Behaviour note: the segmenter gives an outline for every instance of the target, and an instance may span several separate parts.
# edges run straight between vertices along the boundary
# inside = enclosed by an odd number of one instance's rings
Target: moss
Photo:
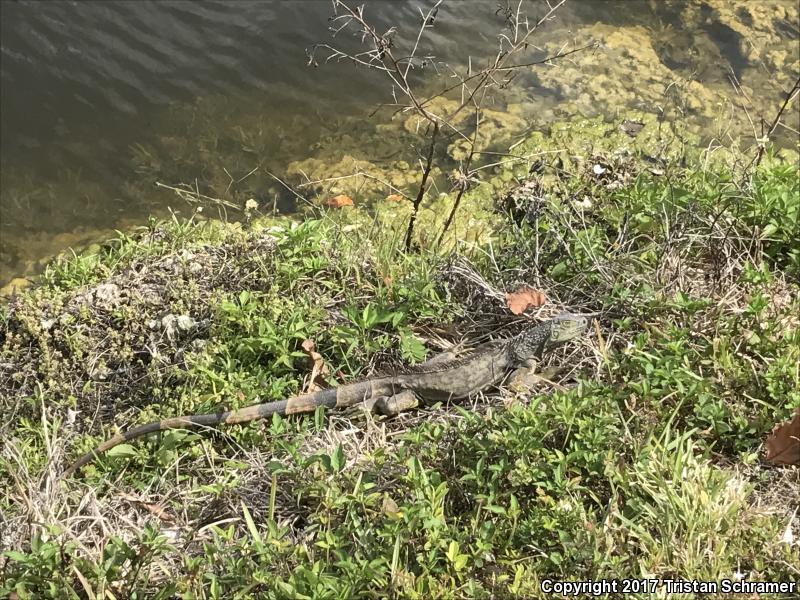
[[[765,64],[770,72],[777,73],[800,72],[800,52],[790,46],[786,51],[786,35],[791,28],[800,18],[800,12],[795,4],[788,2],[731,3],[723,0],[708,0],[705,4],[710,10],[707,19],[721,24],[737,34],[736,40],[741,55],[749,61],[750,65]],[[698,5],[687,5],[684,10],[688,13],[684,18],[690,21],[695,19],[693,12],[698,10]]]

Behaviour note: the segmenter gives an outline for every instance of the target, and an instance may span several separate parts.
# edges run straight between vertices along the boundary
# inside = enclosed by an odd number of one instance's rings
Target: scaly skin
[[[102,453],[120,444],[147,434],[170,429],[243,423],[279,414],[283,416],[313,412],[319,407],[344,408],[371,401],[376,410],[384,414],[394,414],[412,407],[419,401],[433,402],[452,399],[460,399],[487,388],[528,373],[546,350],[581,335],[586,330],[588,322],[584,316],[562,315],[533,327],[504,342],[486,344],[464,358],[445,360],[433,359],[406,373],[370,379],[283,400],[258,404],[236,410],[206,414],[175,417],[138,426],[116,435],[82,456],[63,473],[67,477]]]

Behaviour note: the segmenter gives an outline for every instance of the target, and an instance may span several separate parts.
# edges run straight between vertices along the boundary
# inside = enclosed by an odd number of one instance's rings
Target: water
[[[0,2],[0,126],[0,287],[14,277],[36,273],[39,261],[70,246],[110,235],[114,229],[137,224],[172,207],[187,214],[194,209],[154,183],[190,183],[205,193],[239,200],[251,196],[263,203],[274,199],[283,210],[291,209],[286,197],[273,192],[275,182],[267,172],[282,173],[288,163],[313,155],[324,141],[338,140],[343,153],[380,154],[358,144],[372,139],[359,128],[381,118],[369,116],[376,103],[391,99],[380,74],[339,62],[309,68],[305,49],[329,39],[330,1],[200,2]],[[797,13],[793,2],[714,2],[703,4],[642,2],[569,2],[534,38],[540,46],[586,41],[598,35],[611,44],[590,57],[520,77],[517,97],[534,106],[524,118],[540,127],[560,111],[609,113],[637,107],[655,111],[656,100],[643,92],[646,57],[621,70],[628,42],[633,52],[646,40],[654,50],[660,79],[693,77],[710,90],[737,99],[728,79],[734,76],[772,107],[800,68]],[[504,20],[494,2],[458,2],[443,5],[427,47],[451,64],[463,64],[467,57],[491,56]],[[420,18],[418,6],[428,8],[433,2],[372,2],[366,8],[381,32],[395,24],[401,32],[415,31]],[[548,9],[542,2],[526,2],[530,14],[539,19]],[[398,52],[413,42],[413,35],[398,35]],[[355,49],[358,40],[342,35],[336,41]],[[601,86],[615,91],[616,99],[602,96]],[[594,86],[594,68],[606,83]],[[543,51],[531,48],[531,57],[543,57]],[[708,117],[699,106],[692,116]]]

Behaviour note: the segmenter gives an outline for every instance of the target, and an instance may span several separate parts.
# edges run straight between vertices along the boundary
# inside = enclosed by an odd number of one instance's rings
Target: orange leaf
[[[175,523],[175,518],[169,514],[161,504],[146,502],[133,495],[123,493],[121,496],[123,499],[140,506],[161,520],[162,522],[171,523]]]
[[[800,408],[797,408],[791,421],[778,424],[774,426],[770,435],[766,441],[767,452],[765,459],[774,464],[793,465],[800,465]]]
[[[516,315],[522,314],[526,310],[531,307],[535,308],[546,304],[546,297],[544,293],[527,286],[519,288],[516,292],[506,293],[506,303],[511,312]]]
[[[391,194],[386,197],[386,201],[387,200],[395,202],[400,202],[404,201],[404,197],[398,194]]]
[[[333,208],[340,208],[346,206],[353,206],[354,203],[352,198],[346,195],[342,194],[334,197],[330,199],[325,202],[326,206]]]

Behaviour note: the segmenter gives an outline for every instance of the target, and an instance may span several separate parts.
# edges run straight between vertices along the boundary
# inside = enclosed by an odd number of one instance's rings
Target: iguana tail
[[[63,477],[69,477],[78,469],[87,464],[99,455],[120,444],[148,434],[171,429],[202,427],[212,427],[222,424],[237,424],[265,418],[274,414],[287,415],[314,412],[317,407],[338,408],[349,407],[374,397],[392,393],[393,383],[392,378],[379,378],[345,385],[298,396],[284,400],[258,404],[235,410],[199,415],[190,415],[175,417],[149,423],[121,432],[99,445],[93,450],[83,455],[64,472]]]

